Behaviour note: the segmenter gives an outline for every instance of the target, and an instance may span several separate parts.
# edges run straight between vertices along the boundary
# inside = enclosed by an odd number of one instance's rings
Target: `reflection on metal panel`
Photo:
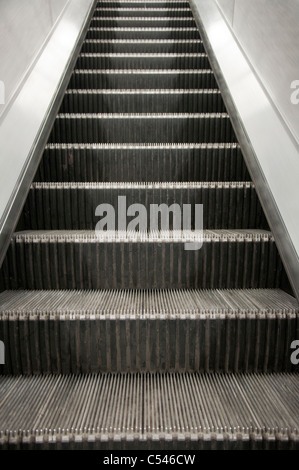
[[[299,299],[299,211],[298,203],[299,195],[298,177],[299,165],[299,155],[298,146],[290,133],[272,101],[249,64],[231,31],[215,3],[208,0],[191,0],[199,28],[218,80],[247,163],[281,255],[298,299]]]
[[[233,31],[259,78],[265,87],[269,95],[299,144],[299,105],[296,100],[292,99],[294,95],[292,85],[299,77],[299,50],[298,46],[299,36],[299,2],[295,0],[216,0],[232,27]],[[233,21],[231,23],[233,4],[234,2]]]
[[[19,215],[31,182],[37,167],[41,153],[45,144],[63,93],[67,85],[72,68],[93,8],[94,0],[69,0],[52,34],[48,38],[42,49],[42,53],[37,55],[29,73],[2,116],[0,127],[1,166],[0,179],[0,265]],[[47,23],[49,27],[60,10],[58,2],[54,1],[55,9],[48,10]],[[20,68],[19,78],[30,60],[28,55]],[[8,88],[8,96],[17,85],[17,80]],[[14,62],[10,56],[9,64]],[[20,0],[18,5],[26,3]],[[30,29],[29,22],[25,28]],[[36,16],[40,19],[36,9]],[[12,68],[9,73],[12,74]]]
[[[4,112],[5,107],[16,92],[30,70],[43,45],[69,0],[45,0],[42,2],[39,0],[8,0],[0,0],[0,79],[5,85],[5,103],[0,102],[0,114]]]
[[[216,0],[216,1],[224,13],[227,20],[231,26],[233,25],[234,15],[235,0]]]

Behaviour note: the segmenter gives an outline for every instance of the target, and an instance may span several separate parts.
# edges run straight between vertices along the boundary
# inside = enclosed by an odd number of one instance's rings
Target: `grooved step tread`
[[[141,448],[160,439],[166,447],[186,445],[190,448],[210,448],[215,444],[222,448],[257,448],[267,444],[272,447],[298,448],[298,421],[299,403],[298,394],[299,374],[235,374],[112,374],[68,376],[55,375],[35,377],[2,377],[0,388],[2,406],[0,414],[0,443],[9,445],[37,443],[41,446],[75,442],[79,448],[84,442],[90,442],[92,447],[111,447],[116,440],[121,441],[125,447]]]
[[[91,291],[75,290],[65,291],[57,290],[43,291],[29,290],[7,291],[0,293],[0,319],[35,318],[69,319],[102,318],[128,318],[161,319],[170,318],[175,319],[198,318],[202,319],[231,318],[266,318],[285,317],[296,318],[299,314],[299,305],[295,298],[280,289],[218,289],[212,290],[190,289],[177,289],[153,290],[107,290]]]

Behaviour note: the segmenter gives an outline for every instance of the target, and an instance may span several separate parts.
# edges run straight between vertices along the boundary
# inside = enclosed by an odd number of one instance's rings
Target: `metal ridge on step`
[[[102,94],[112,95],[123,94],[156,94],[183,94],[190,95],[203,94],[220,95],[220,91],[217,89],[164,89],[70,89],[66,91],[66,95],[86,94],[90,95],[95,94],[95,95]]]
[[[183,12],[181,11],[190,12],[192,15],[192,11],[191,8],[140,8],[130,7],[124,8],[126,7],[112,8],[108,7],[104,8],[97,7],[94,12],[105,11],[111,11],[115,12],[128,11],[138,11],[150,12],[154,11],[161,12]]]
[[[151,143],[48,143],[44,149],[112,149],[240,149],[240,145],[234,142],[232,143],[163,143],[159,144]]]
[[[228,182],[230,181],[220,182],[221,181],[205,182],[200,181],[198,182],[170,182],[166,181],[160,182],[152,182],[147,182],[35,182],[31,184],[31,189],[155,189],[186,189],[217,188],[221,189],[223,188],[232,189],[236,188],[240,189],[247,188],[254,188],[254,184],[249,181],[244,182],[236,181]]]
[[[202,57],[207,58],[207,53],[112,53],[108,52],[110,53],[80,53],[79,58],[82,57],[82,58],[87,57],[93,58],[104,57],[137,57],[135,58],[142,57]]]
[[[274,241],[272,234],[268,230],[248,229],[224,230],[205,230],[201,231],[185,230],[167,230],[144,232],[117,230],[119,231],[100,231],[96,232],[91,230],[36,230],[15,232],[12,238],[17,243],[32,243],[40,241],[44,242],[53,243],[61,242],[72,243],[76,242],[81,243],[93,243],[98,244],[99,242],[106,243],[170,243],[191,241],[198,240],[205,242],[262,242]]]
[[[172,21],[185,21],[192,22],[194,23],[195,21],[193,17],[159,17],[153,16],[155,17],[127,17],[123,16],[119,17],[118,16],[106,17],[100,17],[96,16],[91,20],[95,22],[98,21],[114,20],[118,22],[119,21]]]
[[[199,30],[195,27],[159,27],[114,27],[92,27],[88,29],[90,30],[88,31],[141,31],[139,32],[146,31],[162,31],[160,32],[167,31],[197,31]]]
[[[59,113],[56,118],[57,120],[62,119],[99,119],[103,118],[116,119],[133,119],[138,118],[143,119],[149,118],[160,119],[164,119],[168,118],[172,119],[191,118],[196,118],[194,119],[206,118],[229,119],[229,115],[226,113]]]
[[[97,69],[75,69],[73,73],[76,74],[92,74],[96,75],[100,73],[103,74],[158,74],[156,73],[163,74],[204,74],[213,74],[212,69]]]
[[[199,39],[86,39],[83,44],[91,43],[92,44],[115,44],[119,43],[124,44],[137,44],[141,43],[150,44],[155,43],[162,44],[166,43],[167,44],[174,44],[179,43],[183,44],[194,43],[198,43],[202,44],[203,42]]]

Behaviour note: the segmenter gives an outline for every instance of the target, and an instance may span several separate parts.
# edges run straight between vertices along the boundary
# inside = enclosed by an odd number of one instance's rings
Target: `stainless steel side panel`
[[[40,55],[36,59],[30,73],[20,89],[5,111],[0,122],[0,160],[1,164],[0,177],[0,263],[1,265],[7,247],[38,164],[44,146],[46,142],[65,89],[69,79],[69,75],[74,63],[75,54],[80,46],[83,34],[88,26],[88,22],[93,10],[94,0],[69,0],[58,22],[53,29],[53,33],[49,35]],[[26,8],[23,1],[19,1],[20,7]],[[11,57],[11,61],[18,59]]]
[[[299,0],[216,0],[231,27],[233,32],[270,97],[292,133],[299,144],[299,51],[298,43],[299,39]]]
[[[20,0],[0,0],[0,79],[5,86],[5,99],[3,105],[0,104],[0,120],[10,102],[19,91],[31,71],[34,67],[36,58],[40,55],[51,34],[53,34],[54,28],[58,24],[65,9],[70,0],[28,0],[24,1]]]
[[[256,187],[295,293],[299,300],[299,187],[298,183],[299,167],[299,151],[297,143],[285,122],[258,79],[227,23],[216,4],[210,0],[191,0],[192,7],[205,45],[231,117],[239,141],[252,177]]]

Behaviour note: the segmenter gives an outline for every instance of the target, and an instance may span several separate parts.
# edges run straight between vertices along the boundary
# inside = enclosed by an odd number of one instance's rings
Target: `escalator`
[[[21,215],[1,269],[0,278],[0,338],[5,346],[5,364],[0,366],[0,448],[8,449],[298,449],[299,380],[295,365],[291,360],[291,343],[298,338],[298,304],[292,292],[276,245],[247,168],[188,1],[112,1],[104,0],[98,3]],[[191,213],[187,233],[177,230],[176,210],[182,219],[187,206],[192,208],[202,204],[202,229],[197,240],[195,215]],[[130,229],[136,211],[146,214],[139,223],[145,230]],[[167,209],[157,217],[154,229],[151,224],[151,208],[162,206]],[[110,217],[104,230],[95,231],[101,217],[110,211],[114,218]],[[186,244],[202,241],[199,249],[186,249]]]

